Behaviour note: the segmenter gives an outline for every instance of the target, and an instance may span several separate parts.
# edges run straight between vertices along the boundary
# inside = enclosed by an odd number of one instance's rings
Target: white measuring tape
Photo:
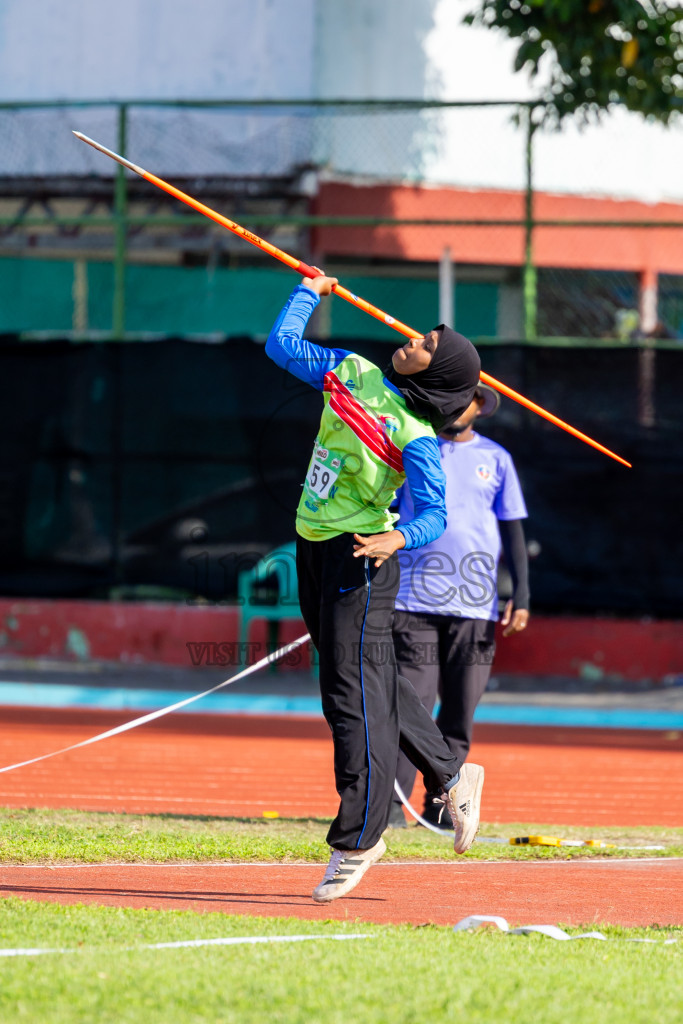
[[[412,806],[399,784],[397,779],[394,780],[394,789],[402,803],[411,815],[416,820],[424,827],[434,833],[446,838],[450,839],[454,834],[453,830],[442,829],[435,826],[422,817]]]
[[[602,848],[608,848],[622,850],[665,850],[664,846],[658,845],[620,846],[599,840],[569,840],[556,837],[539,835],[508,837],[476,837],[475,843],[523,846],[532,846]],[[407,810],[419,823],[432,832],[449,840],[454,836],[453,830],[438,828],[421,816],[412,806],[397,780],[394,780],[394,790]]]
[[[201,693],[197,694],[178,702],[140,717],[82,741],[41,756],[0,768],[0,774],[42,761],[52,757],[72,751],[117,735],[166,715],[173,711],[180,709],[252,674],[262,668],[279,660],[308,641],[311,637],[307,634],[260,660],[256,663],[234,676]]]

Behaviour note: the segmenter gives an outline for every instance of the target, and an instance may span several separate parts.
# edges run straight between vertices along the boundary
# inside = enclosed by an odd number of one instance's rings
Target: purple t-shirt
[[[501,544],[497,521],[527,518],[527,511],[512,457],[507,450],[487,437],[476,433],[470,442],[451,442],[438,438],[441,464],[446,476],[446,498],[447,524],[445,532],[438,540],[417,549],[398,552],[401,580],[396,602],[396,609],[423,613],[491,620],[498,619],[496,580]],[[404,485],[399,492],[399,523],[414,516],[409,486]]]

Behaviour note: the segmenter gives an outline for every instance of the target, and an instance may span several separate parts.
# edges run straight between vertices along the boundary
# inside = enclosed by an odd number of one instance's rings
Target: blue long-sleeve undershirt
[[[446,516],[445,497],[446,479],[441,464],[437,438],[423,437],[410,442],[403,448],[402,457],[405,474],[413,496],[416,516],[409,522],[400,525],[400,530],[405,538],[405,549],[418,548],[439,538],[446,529]]]
[[[266,343],[266,354],[279,366],[319,391],[323,391],[325,375],[336,368],[351,352],[339,349],[329,349],[312,343],[303,338],[303,333],[310,316],[320,300],[319,295],[303,285],[299,285],[292,293],[273,326]]]
[[[310,316],[320,300],[318,295],[304,285],[299,285],[290,296],[271,330],[266,345],[266,354],[279,366],[319,391],[323,391],[325,375],[336,368],[351,352],[341,349],[327,348],[311,343],[302,337]],[[404,534],[406,550],[420,547],[437,539],[444,532],[446,524],[445,495],[446,480],[442,469],[438,445],[435,437],[422,437],[409,442],[402,450],[403,467],[414,503],[415,517],[408,523],[402,523],[399,530]],[[386,379],[387,389],[401,395]]]

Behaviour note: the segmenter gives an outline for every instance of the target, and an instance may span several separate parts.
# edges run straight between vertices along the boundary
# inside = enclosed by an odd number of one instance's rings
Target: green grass
[[[316,819],[244,819],[197,816],[116,814],[67,810],[0,808],[0,863],[46,863],[67,862],[94,863],[109,862],[236,861],[325,862],[329,854],[324,840],[329,822]],[[516,847],[475,843],[466,858],[484,860],[560,859],[590,857],[683,856],[683,828],[579,828],[533,823],[482,826],[481,836],[505,836],[541,834],[571,839],[599,838],[620,845],[662,844],[664,851],[632,851],[562,847]],[[384,860],[452,860],[451,842],[419,827],[387,832],[388,852]]]
[[[362,923],[226,916],[222,914],[73,906],[8,899],[0,901],[0,947],[66,949],[74,952],[0,958],[0,1020],[31,1024],[168,1024],[225,1024],[310,1024],[343,1024],[466,1021],[470,1024],[537,1018],[541,1024],[564,1024],[571,1020],[603,1018],[610,1024],[678,1024],[683,1014],[683,928],[624,929],[590,923],[615,941],[561,943],[538,936],[510,936],[484,931],[455,935],[450,928],[401,926],[381,927]],[[328,821],[312,819],[276,820],[160,815],[131,815],[48,809],[0,809],[0,863],[230,861],[327,861],[324,839]],[[662,843],[664,856],[683,855],[683,829],[642,828],[589,830],[529,823],[483,826],[482,835],[548,834],[571,838],[596,838],[627,845]],[[146,944],[204,938],[279,935],[337,935],[361,932],[371,938],[344,942],[326,941],[153,950],[143,948]],[[423,829],[389,830],[387,860],[452,859],[450,842]],[[639,855],[635,852],[475,844],[467,858],[516,860]],[[628,943],[626,937],[679,937],[677,945]]]
[[[317,922],[161,911],[51,905],[11,899],[0,901],[0,947],[73,948],[73,953],[0,959],[0,1020],[32,1024],[155,1024],[211,1022],[215,1024],[318,1024],[403,1024],[465,1021],[469,1024],[535,1020],[543,1024],[566,1024],[570,1021],[604,1020],[611,1024],[677,1024],[681,1019],[683,980],[683,945],[639,944],[623,941],[634,936],[683,938],[683,929],[644,929],[602,928],[612,941],[558,942],[538,936],[508,936],[487,931],[456,934],[449,928],[400,926],[382,927],[350,922]],[[372,936],[368,939],[154,950],[139,948],[148,943],[249,935],[336,935],[360,932]]]

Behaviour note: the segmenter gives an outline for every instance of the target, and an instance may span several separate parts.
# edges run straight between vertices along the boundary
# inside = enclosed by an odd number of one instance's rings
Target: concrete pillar
[[[658,276],[655,270],[648,268],[640,273],[639,309],[640,313],[640,332],[645,336],[638,354],[638,422],[642,427],[653,428],[656,423],[655,392],[656,382],[656,350],[653,344],[648,344],[647,336],[654,332],[658,321]]]
[[[657,324],[658,318],[658,276],[657,271],[651,268],[647,268],[640,272],[639,283],[639,296],[640,330],[645,335],[652,334]]]
[[[455,328],[455,281],[454,266],[451,259],[451,252],[449,247],[445,247],[442,253],[439,264],[439,322]]]
[[[88,273],[86,260],[78,259],[74,261],[74,275],[72,289],[73,308],[72,315],[72,330],[77,333],[85,332],[88,328]]]

